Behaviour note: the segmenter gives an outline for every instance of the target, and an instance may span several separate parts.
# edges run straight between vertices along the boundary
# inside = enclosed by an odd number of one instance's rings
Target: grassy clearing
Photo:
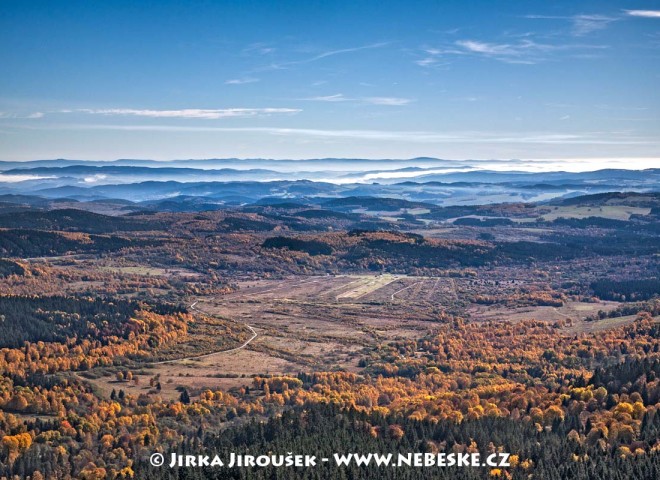
[[[567,218],[572,218],[579,219],[591,217],[599,217],[617,220],[629,220],[631,215],[648,215],[650,212],[650,208],[623,206],[615,205],[617,206],[588,207],[566,206],[553,207],[553,210],[549,213],[542,215],[542,218],[547,221],[552,221],[560,217]]]
[[[351,289],[336,296],[337,300],[345,299],[356,300],[369,294],[399,279],[398,276],[389,275],[385,275],[361,277],[350,285]]]
[[[601,320],[589,322],[581,321],[578,322],[574,325],[566,329],[567,332],[572,334],[596,332],[615,328],[632,323],[637,317],[637,315],[628,315],[630,316],[625,316],[613,318],[606,318]],[[660,322],[660,316],[654,318],[655,322]]]

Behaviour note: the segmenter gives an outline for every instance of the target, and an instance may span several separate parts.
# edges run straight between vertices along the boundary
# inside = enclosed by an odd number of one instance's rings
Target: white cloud
[[[434,65],[438,61],[434,58],[430,57],[426,57],[415,62],[416,64],[422,67],[426,67]]]
[[[301,112],[301,109],[285,108],[230,108],[226,109],[192,109],[170,110],[128,109],[80,109],[76,111],[83,113],[113,116],[134,116],[156,118],[175,118],[214,119],[238,117],[246,117],[265,116],[275,114],[295,114]]]
[[[380,48],[388,45],[388,42],[381,42],[357,47],[341,49],[327,51],[317,55],[305,61],[308,62],[315,61],[324,58],[341,54],[350,53],[363,50]]]
[[[575,36],[584,36],[592,32],[604,29],[611,23],[618,20],[618,18],[597,14],[577,14],[579,15],[567,16],[537,15],[526,15],[525,18],[534,19],[565,20],[572,22],[572,28],[571,33]]]
[[[448,48],[426,47],[422,48],[422,57],[414,62],[417,65],[421,67],[435,67],[448,65],[448,62],[440,62],[443,56],[452,55],[466,55],[466,50],[452,46]]]
[[[256,78],[239,78],[235,79],[230,79],[226,81],[225,80],[225,84],[232,85],[238,85],[259,82],[260,80]]]
[[[319,96],[303,99],[309,101],[334,102],[352,102],[372,105],[389,106],[403,106],[412,102],[413,100],[407,98],[391,97],[365,97],[355,98],[347,97],[340,93],[337,94],[324,96]]]
[[[344,95],[340,93],[338,94],[324,96],[320,96],[312,97],[304,100],[314,101],[329,102],[342,102],[351,100],[351,99],[344,96]]]
[[[463,172],[476,171],[480,169],[472,167],[466,166],[463,168],[457,168],[427,169],[406,172],[402,171],[397,171],[381,172],[365,174],[359,181],[365,182],[382,179],[413,178],[426,175],[439,174],[445,174]]]
[[[520,52],[510,45],[508,44],[495,44],[469,40],[462,40],[455,43],[461,47],[472,52],[498,56],[499,55],[519,55]]]
[[[653,18],[660,18],[660,11],[658,10],[625,10],[626,14],[630,16],[638,17]]]
[[[375,105],[390,106],[402,106],[407,105],[413,101],[411,99],[394,97],[368,97],[363,100],[367,103]]]
[[[525,39],[515,43],[490,43],[473,40],[461,40],[456,42],[456,45],[462,49],[461,54],[475,54],[495,59],[506,63],[523,64],[534,64],[548,59],[550,55],[563,51],[586,50],[600,50],[608,48],[601,45],[577,44],[557,44],[539,43],[532,40]]]
[[[16,183],[26,181],[34,180],[51,179],[56,177],[50,176],[26,175],[16,174],[18,175],[6,174],[0,174],[0,183]]]
[[[91,176],[84,178],[84,182],[87,183],[96,183],[100,181],[107,179],[107,175],[103,174],[96,174]]]
[[[551,45],[540,44],[527,40],[522,41],[516,44],[499,44],[470,40],[461,40],[456,42],[456,45],[464,49],[464,53],[470,53],[484,56],[508,63],[527,64],[532,64],[536,63],[538,55],[546,52],[552,49]]]
[[[44,117],[46,115],[42,112],[35,112],[27,114],[22,114],[6,112],[0,112],[0,119],[39,119]]]
[[[179,132],[258,133],[284,137],[313,138],[355,140],[371,140],[426,144],[451,144],[455,143],[476,144],[544,144],[567,145],[658,145],[658,140],[617,132],[591,132],[579,133],[533,132],[523,134],[516,132],[467,131],[449,132],[419,131],[361,130],[335,130],[269,127],[213,127],[154,125],[99,125],[82,124],[78,125],[62,125],[50,128],[64,129]]]
[[[390,44],[388,42],[380,42],[356,47],[326,51],[305,59],[271,64],[263,68],[256,70],[277,70],[285,68],[289,66],[304,64],[314,62],[329,57],[366,50],[382,48]]]
[[[253,43],[244,48],[242,52],[247,54],[252,53],[256,53],[261,55],[265,55],[276,51],[276,48],[272,47],[267,44],[263,43]]]
[[[605,29],[608,25],[616,20],[616,18],[609,17],[601,15],[576,15],[572,17],[573,27],[573,34],[577,36],[583,36],[598,30]]]

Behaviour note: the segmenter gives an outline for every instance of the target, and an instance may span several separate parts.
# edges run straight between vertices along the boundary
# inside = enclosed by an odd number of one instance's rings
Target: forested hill
[[[150,218],[138,218],[122,216],[110,216],[77,209],[68,208],[46,211],[26,211],[0,215],[0,228],[13,228],[47,230],[77,231],[89,233],[110,233],[120,231],[153,230],[163,228],[164,224],[156,222]]]
[[[491,442],[502,447],[502,451],[526,452],[524,463],[517,455],[513,457],[514,469],[480,467],[398,467],[336,467],[331,460],[314,468],[278,468],[270,467],[251,469],[248,478],[245,469],[213,467],[194,469],[151,468],[146,461],[138,463],[136,473],[141,479],[208,479],[213,478],[266,480],[276,478],[308,480],[363,479],[393,480],[470,479],[500,478],[507,469],[505,478],[521,480],[530,478],[529,467],[534,466],[533,478],[548,480],[613,478],[626,479],[654,479],[660,477],[660,454],[655,454],[632,458],[604,457],[595,446],[584,446],[567,438],[570,431],[579,427],[581,421],[577,415],[568,417],[547,430],[539,431],[530,425],[503,418],[487,418],[463,421],[460,425],[449,421],[431,422],[359,413],[353,410],[341,410],[330,405],[311,405],[286,412],[265,422],[254,422],[224,431],[218,435],[204,435],[203,430],[182,442],[179,450],[182,454],[197,452],[202,448],[206,455],[228,459],[232,452],[244,454],[309,454],[332,459],[334,453],[389,454],[424,452],[460,452],[464,449],[452,450],[455,445],[487,445]],[[645,425],[643,435],[660,429],[660,414]],[[557,462],[557,458],[566,458],[581,457],[587,461]],[[481,453],[485,459],[491,451],[484,449]]]

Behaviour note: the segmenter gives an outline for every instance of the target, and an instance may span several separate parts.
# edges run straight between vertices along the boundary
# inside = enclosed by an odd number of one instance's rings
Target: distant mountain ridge
[[[422,157],[412,159],[310,159],[304,160],[228,159],[180,160],[167,161],[122,159],[111,161],[39,160],[27,162],[0,162],[0,195],[24,195],[40,197],[46,201],[91,202],[126,201],[152,209],[175,211],[214,209],[254,203],[264,198],[276,198],[281,202],[300,201],[317,205],[327,200],[354,197],[390,198],[413,204],[452,206],[498,203],[539,202],[624,190],[642,192],[660,191],[660,168],[641,170],[614,169],[610,168],[584,172],[530,172],[517,168],[519,160],[450,160]],[[511,166],[509,170],[492,169],[498,163]]]
[[[229,168],[217,169],[204,169],[184,167],[167,167],[155,166],[151,167],[141,166],[126,166],[114,165],[110,166],[106,165],[101,166],[91,165],[70,165],[61,167],[49,166],[42,166],[31,168],[15,168],[2,172],[5,174],[55,174],[59,173],[72,174],[125,174],[140,175],[151,174],[155,172],[162,173],[182,174],[197,173],[236,173],[238,172],[260,174],[277,172],[265,169],[252,169],[242,170]]]

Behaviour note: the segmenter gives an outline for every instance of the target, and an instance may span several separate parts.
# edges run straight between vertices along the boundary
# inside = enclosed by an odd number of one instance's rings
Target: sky
[[[105,160],[120,158],[162,159],[211,158],[409,158],[423,156],[451,159],[522,159],[550,161],[557,165],[621,166],[627,168],[660,167],[660,1],[419,1],[220,1],[58,1],[0,0],[0,161],[59,158]]]

